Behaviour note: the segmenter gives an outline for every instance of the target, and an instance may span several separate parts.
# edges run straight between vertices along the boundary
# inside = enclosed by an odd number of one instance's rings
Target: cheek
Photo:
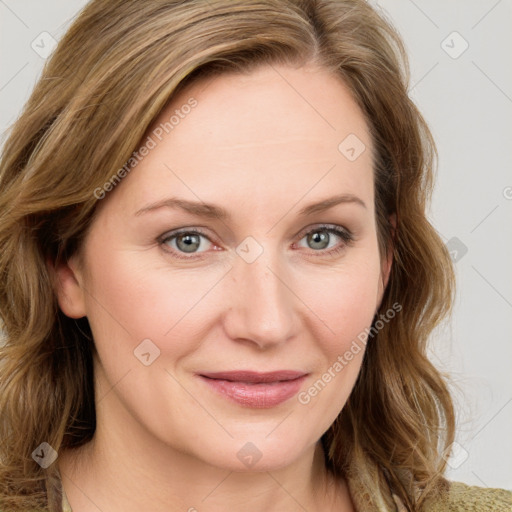
[[[226,270],[218,267],[214,270],[185,268],[179,270],[172,268],[140,251],[113,251],[99,259],[92,261],[90,267],[90,277],[85,287],[90,291],[87,295],[87,310],[89,319],[100,357],[103,353],[111,358],[115,353],[114,363],[124,356],[133,358],[133,350],[145,339],[151,339],[162,352],[171,356],[171,361],[194,349],[197,335],[208,318],[208,313],[211,309],[211,299],[207,296]]]
[[[322,287],[323,293],[313,289],[303,291],[305,299],[321,321],[316,322],[315,335],[315,343],[322,353],[325,364],[324,370],[338,373],[343,370],[342,381],[355,381],[364,352],[367,333],[376,311],[376,298],[378,290],[378,273],[372,268],[362,266],[358,269],[354,268],[337,274]],[[342,368],[337,364],[333,367],[336,362],[341,362]]]
[[[341,350],[369,326],[376,312],[378,303],[380,268],[378,258],[368,254],[364,257],[356,256],[328,274],[318,275],[313,279],[305,279],[301,284],[301,297],[310,307],[314,314],[311,318],[317,318],[319,324],[326,324],[322,332],[330,334],[317,337],[324,341],[326,352],[332,357]]]
[[[370,256],[374,253],[370,251],[364,259],[361,254],[335,271],[329,276],[317,277],[315,281],[307,280],[303,286],[301,298],[309,305],[314,314],[309,315],[310,323],[308,328],[313,334],[315,350],[322,355],[315,375],[297,397],[299,402],[305,409],[308,418],[314,418],[321,432],[327,430],[343,408],[356,382],[365,352],[369,329],[376,310],[379,278],[379,259]]]

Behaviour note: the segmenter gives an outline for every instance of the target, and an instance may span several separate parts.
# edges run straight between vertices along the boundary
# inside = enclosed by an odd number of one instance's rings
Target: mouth
[[[304,372],[291,370],[279,370],[271,372],[262,373],[250,371],[211,372],[198,374],[199,378],[212,390],[225,398],[242,406],[252,408],[269,408],[274,407],[288,400],[298,392],[308,374]]]
[[[306,372],[303,372],[291,370],[281,370],[263,373],[251,371],[239,370],[241,371],[214,372],[202,373],[201,376],[212,379],[252,384],[257,383],[269,383],[290,381],[306,375]]]

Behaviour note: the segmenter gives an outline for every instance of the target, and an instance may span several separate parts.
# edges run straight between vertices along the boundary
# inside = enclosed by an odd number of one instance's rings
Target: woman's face
[[[154,142],[132,171],[101,202],[84,246],[82,264],[74,258],[60,270],[59,304],[67,315],[88,317],[97,350],[96,368],[98,432],[106,425],[119,435],[179,451],[213,465],[237,471],[255,468],[259,471],[287,466],[313,447],[341,411],[355,383],[364,352],[361,334],[369,327],[380,302],[390,265],[380,260],[375,221],[371,139],[364,118],[342,82],[325,71],[312,67],[263,66],[247,75],[225,75],[195,84],[176,97],[148,132]],[[205,374],[241,371],[264,373],[285,370],[298,373],[269,376],[271,383],[249,383],[251,376],[242,374],[207,378]],[[294,381],[275,382],[298,375],[304,376]]]

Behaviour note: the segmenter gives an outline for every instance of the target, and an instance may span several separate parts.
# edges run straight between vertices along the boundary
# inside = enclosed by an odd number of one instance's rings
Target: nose
[[[289,287],[289,273],[285,272],[276,260],[268,258],[263,254],[255,262],[249,263],[238,257],[230,274],[230,281],[229,297],[226,302],[226,311],[224,317],[224,325],[227,335],[234,340],[253,344],[262,349],[266,349],[283,344],[296,334],[297,320],[297,313],[295,309],[297,302],[297,298]]]

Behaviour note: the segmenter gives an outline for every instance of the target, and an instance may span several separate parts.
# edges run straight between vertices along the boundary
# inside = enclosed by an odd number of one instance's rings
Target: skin
[[[246,75],[228,74],[197,83],[174,98],[154,125],[165,121],[192,96],[199,103],[101,203],[81,253],[57,269],[59,305],[72,318],[88,316],[98,353],[95,362],[97,430],[93,441],[77,451],[61,453],[58,460],[64,488],[74,512],[109,511],[171,510],[200,511],[354,510],[345,482],[335,480],[326,471],[319,439],[340,413],[355,383],[364,353],[363,349],[306,405],[294,397],[275,407],[263,409],[244,407],[216,394],[196,376],[197,372],[247,369],[263,372],[287,368],[309,372],[301,391],[309,389],[373,320],[386,286],[392,259],[379,257],[375,219],[371,139],[363,115],[340,80],[312,64],[303,67],[263,66]],[[167,207],[136,215],[138,209],[170,197],[216,204],[228,210],[232,219],[210,219]],[[176,238],[159,243],[160,236],[180,228],[200,228],[205,232],[195,253],[185,253]],[[337,194],[351,194],[365,203],[347,202],[301,218],[301,208]],[[352,163],[337,149],[340,142],[352,132],[366,145],[366,150]],[[150,366],[144,366],[133,354],[143,339],[151,339],[161,354]],[[253,467],[246,467],[236,453],[250,441],[263,456]],[[250,264],[236,251],[251,236],[264,251]],[[323,223],[350,229],[355,240],[349,244],[318,225]],[[306,236],[316,228],[330,240],[322,245]],[[328,254],[329,249],[338,247],[341,252]]]

